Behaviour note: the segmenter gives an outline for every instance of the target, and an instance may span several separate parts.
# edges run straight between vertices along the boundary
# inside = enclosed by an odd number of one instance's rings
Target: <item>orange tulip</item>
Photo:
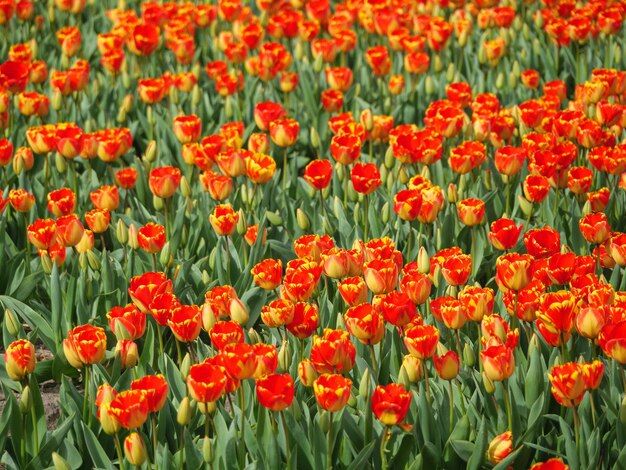
[[[351,380],[340,375],[334,374],[323,374],[314,381],[313,386],[316,399],[320,407],[325,410],[332,412],[338,411],[344,407],[350,398],[352,384]]]
[[[4,356],[5,365],[7,374],[11,380],[17,381],[21,381],[34,371],[36,364],[35,346],[30,341],[23,339],[19,339],[12,342],[6,349]]]

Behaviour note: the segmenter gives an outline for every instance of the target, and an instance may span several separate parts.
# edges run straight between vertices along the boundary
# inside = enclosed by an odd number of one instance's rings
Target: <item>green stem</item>
[[[153,447],[153,466],[155,470],[158,470],[157,455],[157,448],[158,444],[157,433],[157,428],[156,417],[155,413],[152,413],[151,418],[152,429]]]
[[[389,430],[387,426],[385,426],[381,439],[380,453],[381,457],[382,467],[383,470],[387,470],[388,466],[387,458],[386,453],[387,453],[386,448],[387,442],[389,439]]]
[[[407,246],[407,250],[406,259],[411,259],[413,232],[412,227],[410,221],[408,223],[409,228]]]
[[[369,347],[371,359],[372,367],[374,373],[377,380],[378,380],[378,373],[379,371],[375,353],[374,345],[370,343],[369,342]]]
[[[451,433],[451,431],[453,426],[454,412],[454,401],[453,390],[452,381],[448,381],[449,385],[449,396],[450,404],[449,423],[449,427]]]
[[[163,335],[160,325],[157,324],[156,328],[157,330],[159,345],[159,351],[161,356],[163,356],[164,352]]]
[[[283,429],[285,436],[286,455],[286,459],[287,469],[289,470],[291,467],[291,459],[290,442],[288,428],[284,414],[284,410],[281,410],[280,413]]]
[[[365,195],[364,210],[364,231],[363,242],[367,242],[368,238],[369,218],[368,216],[369,212],[369,195],[367,194]]]
[[[330,413],[330,420],[328,434],[328,446],[327,451],[328,449],[327,458],[327,470],[332,470],[333,466],[332,458],[333,442],[332,435],[333,437],[333,415],[331,411]]]
[[[225,238],[225,247],[226,267],[226,283],[230,285],[230,257],[229,242],[229,238],[227,235]]]
[[[20,454],[22,463],[25,467],[26,464],[25,451],[25,446],[26,438],[23,434],[21,437],[20,444]],[[22,431],[25,431],[26,427],[26,414],[22,413]]]
[[[242,383],[239,389],[239,394],[241,414],[241,424],[240,435],[241,443],[239,451],[239,461],[240,468],[244,468],[245,466],[246,447],[245,444],[245,397],[244,384]]]
[[[89,387],[89,380],[90,366],[85,365],[83,371],[83,384],[84,390],[83,413],[83,421],[86,422],[88,421]]]
[[[425,384],[425,388],[428,402],[431,403],[430,387],[429,382],[428,372],[425,360],[423,358],[422,360],[422,367],[424,376]]]
[[[117,451],[119,463],[120,470],[124,470],[125,469],[124,460],[124,456],[120,442],[118,433],[115,433],[114,438],[115,436],[115,446]]]
[[[580,419],[577,410],[576,406],[575,405],[572,409],[574,417],[574,421],[575,439],[577,454],[579,453],[580,445]]]
[[[284,150],[283,172],[283,191],[286,191],[287,183],[287,178],[288,162],[287,157],[288,151],[288,147],[285,147]]]
[[[506,379],[503,383],[504,388],[503,393],[508,422],[508,430],[512,432],[513,431],[512,420],[512,412],[509,393],[508,381]]]

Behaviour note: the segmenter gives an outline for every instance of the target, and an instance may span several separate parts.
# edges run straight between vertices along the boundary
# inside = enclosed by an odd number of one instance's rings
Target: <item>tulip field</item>
[[[0,469],[409,469],[626,469],[626,8],[625,0],[201,0],[195,2],[112,0],[0,0]]]

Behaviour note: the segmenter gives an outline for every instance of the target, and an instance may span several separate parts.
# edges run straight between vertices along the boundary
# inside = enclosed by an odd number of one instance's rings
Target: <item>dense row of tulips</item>
[[[0,0],[0,302],[3,306],[0,433],[1,463],[8,468],[303,468],[611,468],[626,461],[626,139],[626,66],[622,51],[626,2],[608,0],[474,1],[332,0],[220,0],[216,3],[128,2]],[[42,398],[45,384],[57,384],[60,419],[49,428]]]

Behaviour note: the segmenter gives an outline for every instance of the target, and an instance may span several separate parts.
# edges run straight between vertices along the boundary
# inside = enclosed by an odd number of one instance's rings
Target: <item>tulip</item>
[[[181,305],[171,312],[171,316],[168,320],[168,325],[172,331],[177,340],[183,342],[190,342],[195,340],[199,335],[202,325],[201,319],[202,320],[200,308],[195,305]]]
[[[172,197],[180,184],[181,174],[180,169],[169,166],[167,167],[161,167],[153,169],[150,173],[149,178],[149,186],[152,193],[159,198],[166,199]]]
[[[487,458],[494,466],[503,460],[513,452],[513,437],[511,431],[506,431],[505,433],[495,436],[489,444],[487,452]]]
[[[212,343],[220,352],[228,344],[242,343],[244,340],[243,328],[237,323],[233,321],[217,321],[209,330],[209,334]],[[203,323],[206,330],[207,322],[203,319]]]
[[[344,320],[347,328],[351,335],[355,336],[360,342],[371,346],[378,343],[383,339],[385,331],[383,319],[382,315],[369,304],[364,303],[357,306],[349,308],[344,315]]]
[[[581,402],[586,390],[583,369],[581,365],[577,363],[571,362],[553,366],[548,376],[552,386],[551,390],[558,403],[563,406],[570,407],[576,406]]]
[[[281,411],[291,405],[294,397],[294,383],[292,377],[288,374],[270,374],[256,381],[256,388],[257,398],[262,406],[273,411]]]
[[[316,399],[320,407],[325,410],[332,412],[338,411],[344,407],[348,401],[351,393],[352,381],[349,379],[337,374],[323,374],[314,381],[313,386]]]
[[[150,222],[140,229],[137,234],[137,239],[140,247],[146,252],[153,255],[161,251],[166,241],[166,237],[165,228],[161,225]]]
[[[229,204],[223,204],[215,207],[214,211],[209,217],[210,222],[216,233],[220,236],[229,236],[234,232],[239,216]]]
[[[20,340],[13,341],[7,348],[4,354],[4,358],[7,374],[11,380],[17,381],[21,381],[34,371],[36,364],[35,347],[30,341],[23,339],[18,339]]]
[[[79,369],[87,365],[97,364],[103,360],[106,350],[106,335],[104,329],[87,324],[87,325],[78,326],[68,332],[68,337],[63,340],[63,350],[66,357],[71,366]]]
[[[404,420],[408,411],[411,402],[412,396],[401,384],[391,383],[385,386],[377,386],[372,395],[372,410],[377,418],[386,426],[391,426],[401,424]]]
[[[440,356],[436,354],[433,357],[433,362],[436,371],[439,377],[444,380],[452,380],[458,376],[460,364],[458,354],[454,351],[451,350]]]

